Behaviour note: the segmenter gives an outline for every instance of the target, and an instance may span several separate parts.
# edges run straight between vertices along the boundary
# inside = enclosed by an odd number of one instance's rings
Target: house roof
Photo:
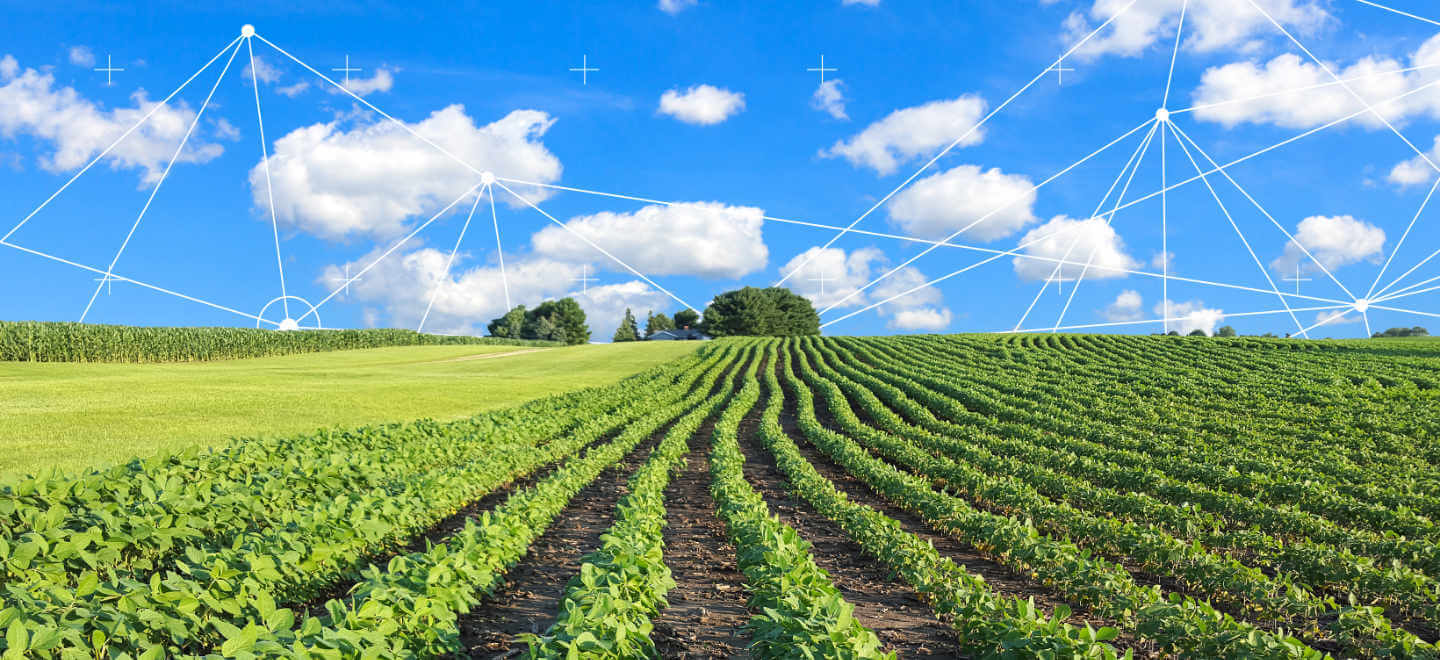
[[[699,331],[694,329],[673,329],[658,331],[646,339],[653,340],[697,340],[710,339],[710,337]]]

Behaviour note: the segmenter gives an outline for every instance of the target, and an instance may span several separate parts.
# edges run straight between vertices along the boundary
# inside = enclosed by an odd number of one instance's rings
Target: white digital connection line
[[[1170,258],[1168,247],[1168,195],[1162,192],[1161,197],[1162,220],[1161,224],[1162,244],[1161,255],[1163,272],[1165,276],[1162,280],[1162,299],[1163,315],[1166,319],[1162,326],[1162,331],[1168,334],[1169,328],[1168,322],[1170,301],[1168,293]],[[1184,21],[1188,8],[1189,0],[1185,0],[1177,27],[1175,41],[1164,93],[1160,107],[1164,114],[1165,121],[1160,123],[1168,124],[1171,114],[1168,108],[1168,101],[1174,78],[1175,68],[1182,37]],[[1161,168],[1162,190],[1168,185],[1168,163],[1167,140],[1165,134],[1162,130],[1161,143]]]
[[[1368,0],[1355,0],[1358,2],[1373,7],[1377,8],[1420,21],[1433,25],[1440,26],[1440,21],[1425,18],[1414,14],[1399,10]]]
[[[505,296],[507,311],[513,309],[513,305],[508,284],[508,276],[506,272],[503,255],[503,248],[501,242],[496,211],[492,184],[487,187],[489,202],[496,241],[497,253]]]
[[[496,184],[513,196],[543,215],[553,223],[561,227],[633,274],[681,304],[687,309],[695,310],[691,305],[670,291],[652,280],[641,272],[592,241],[581,233],[557,219],[527,198],[519,194],[497,179]]]
[[[1333,127],[1354,119],[1369,112],[1370,110],[1362,109],[1305,131],[1242,157],[1237,158],[1203,173],[1207,175],[1223,171]],[[1202,176],[1198,174],[1126,203],[1114,211],[1121,211],[1200,180]],[[1440,84],[1440,78],[1395,96],[1381,101],[1381,105],[1401,100],[1431,89]]]
[[[1106,204],[1122,180],[1145,148],[1153,134],[1153,128],[1140,142],[1123,167],[1117,174],[1114,180],[1089,217],[1095,217]],[[1029,315],[1065,265],[1069,265],[1068,254],[1056,261],[1056,265],[1051,274],[1041,285],[1032,301],[1015,325],[1017,329],[1023,326]]]
[[[1090,41],[1091,39],[1134,6],[1138,0],[1132,0],[1083,38],[963,134],[947,146],[857,218],[844,230],[830,239],[820,249],[827,249],[854,227],[891,199],[939,160],[972,135],[1023,93],[1051,72],[1053,68]],[[791,274],[799,271],[821,252],[816,250],[803,260]],[[789,278],[789,274],[776,282],[774,286],[781,286]],[[834,307],[832,304],[826,311]]]
[[[45,207],[92,167],[110,153],[116,146],[137,129],[178,94],[236,44],[241,37],[237,37],[219,51],[165,98],[155,104],[146,114],[111,143],[77,172],[58,189],[5,234],[0,241],[6,241]]]
[[[949,242],[964,232],[1029,197],[1031,193],[1035,192],[1137,132],[1147,127],[1156,120],[1152,118],[1145,121],[1086,156],[1075,162],[1021,194],[1014,197],[1009,201],[968,224],[946,237],[942,242]],[[822,310],[822,314],[830,311],[862,292],[877,284],[935,249],[939,245],[933,245],[926,248],[906,261],[859,288]],[[851,314],[842,318],[850,318]]]
[[[257,115],[257,123],[262,153],[262,160],[266,181],[266,188],[272,228],[281,293],[282,307],[286,319],[290,318],[283,262],[278,233],[278,227],[268,155],[268,147],[265,135],[259,95],[259,88],[251,37],[246,37],[245,42],[249,56],[252,79]]]
[[[1371,286],[1366,295],[1366,299],[1370,299],[1375,293],[1375,289],[1407,239],[1416,223],[1425,210],[1440,184],[1440,177],[1437,177],[1435,183],[1428,192],[1422,203],[1404,232],[1373,281]]]
[[[1211,194],[1221,211],[1240,239],[1257,267],[1287,311],[1291,308],[1288,302],[1280,292],[1268,270],[1259,258],[1248,240],[1221,199],[1208,178],[1204,176],[1202,180],[1206,188]],[[1203,171],[1186,145],[1185,140],[1181,139],[1176,141],[1197,172]],[[1302,328],[1299,333],[1308,339],[1307,331],[1292,311],[1290,315],[1298,328]],[[1180,128],[1172,126],[1176,132],[1180,132]],[[1166,307],[1168,316],[1168,298]]]
[[[1075,330],[1133,326],[1138,325],[1158,324],[1188,320],[1190,317],[1172,317],[1170,318],[1155,318],[1127,321],[1102,322],[1061,326],[1058,330],[1067,332]],[[1288,311],[1295,312],[1322,311],[1339,309],[1350,305],[1332,305],[1301,308],[1272,310],[1249,312],[1230,313],[1224,314],[1225,318],[1251,317],[1284,314]],[[1051,332],[1052,328],[1044,327],[1042,328],[1032,328],[995,331],[994,334],[1005,334]]]
[[[1254,198],[1225,168],[1215,168],[1259,211],[1312,261],[1328,277],[1348,296],[1355,300],[1359,300],[1354,295],[1334,274],[1279,222],[1271,215],[1269,211]],[[1172,124],[1175,133],[1188,142],[1208,162],[1215,166],[1215,160],[1209,156],[1199,144],[1195,141],[1181,128]],[[1270,277],[1266,272],[1267,280]]]
[[[1130,172],[1125,184],[1116,198],[1115,206],[1119,205],[1124,199],[1149,150],[1158,129],[1162,129],[1161,138],[1163,145],[1163,122],[1156,121],[1146,138],[1140,155]],[[1086,264],[1072,286],[1071,291],[1054,325],[1058,329],[1063,323],[1064,318],[1094,260],[1100,246],[1097,244],[1091,248]],[[1077,232],[1064,257],[1068,259],[1070,254],[1078,244],[1081,238],[1081,232]],[[1112,214],[1103,221],[1108,226],[1112,225],[1115,216]]]
[[[106,271],[105,278],[109,277],[128,245],[188,141],[193,132],[239,51],[237,44],[233,49],[228,60],[185,133],[151,192],[148,198]],[[84,322],[88,314],[104,284],[103,280],[96,288],[86,305],[80,317],[80,322]]]
[[[1369,111],[1408,146],[1436,172],[1440,174],[1440,166],[1433,162],[1425,152],[1417,147],[1383,115],[1333,71],[1285,28],[1268,12],[1253,0],[1246,0],[1254,9],[1259,12],[1278,30],[1283,34],[1321,69],[1335,81],[1353,98]]]
[[[126,282],[164,294],[169,295],[241,316],[251,320],[261,321],[275,325],[279,323],[261,318],[255,315],[237,310],[192,296],[113,273],[108,274],[110,280]],[[6,241],[0,239],[0,246],[8,247],[12,249],[56,262],[101,275],[107,275],[105,270]]]
[[[1436,289],[1436,287],[1432,287],[1421,289],[1427,285],[1440,279],[1439,275],[1402,288],[1388,294],[1383,293],[1375,298],[1378,301],[1384,301],[1419,295]]]
[[[354,275],[346,278],[344,282],[323,298],[308,311],[294,320],[298,323],[302,321],[312,313],[318,312],[318,309],[337,295],[387,257],[447,212],[467,196],[475,192],[484,184],[477,182],[454,199],[448,204],[391,246],[383,253]]]
[[[431,295],[425,311],[417,327],[416,333],[422,332],[435,302],[443,286],[448,280],[452,265],[456,255],[476,211],[483,194],[491,192],[491,184],[486,184],[481,192],[476,195],[475,200],[462,226],[452,250],[447,259],[444,270]]]

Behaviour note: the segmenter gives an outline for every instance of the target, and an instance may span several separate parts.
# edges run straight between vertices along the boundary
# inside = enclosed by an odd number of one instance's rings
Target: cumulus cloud
[[[405,230],[409,219],[435,213],[478,182],[476,174],[387,120],[345,128],[343,119],[299,128],[275,141],[270,162],[277,218],[287,225],[326,239],[341,240],[354,236],[391,237]],[[506,176],[544,183],[559,180],[561,162],[540,141],[554,121],[545,112],[519,109],[490,124],[479,127],[458,103],[437,111],[408,127],[469,163]],[[264,162],[251,169],[249,179],[256,208],[266,209],[267,200]],[[546,197],[543,191],[516,190],[537,202]],[[496,198],[516,206],[521,203],[502,193]]]
[[[962,236],[987,241],[1005,237],[1036,221],[1033,208],[1037,196],[1032,182],[1024,176],[1004,173],[998,168],[984,170],[974,165],[961,165],[950,170],[920,179],[892,199],[886,208],[891,221],[907,234],[927,238],[942,239],[990,214],[984,221],[969,228]]]
[[[883,175],[891,174],[903,163],[932,153],[966,135],[957,146],[963,147],[977,144],[984,139],[984,130],[970,131],[985,114],[988,104],[979,95],[963,95],[954,99],[933,101],[917,106],[897,110],[848,139],[838,141],[820,153],[821,157],[844,158],[856,167],[868,167]]]
[[[1185,15],[1185,37],[1182,46],[1192,52],[1205,53],[1228,50],[1253,50],[1266,38],[1284,38],[1265,16],[1253,8],[1248,0],[1191,0]],[[1135,4],[1098,33],[1075,53],[1081,58],[1092,58],[1108,55],[1137,57],[1158,44],[1168,48],[1173,42],[1184,0],[1148,0]],[[1307,35],[1317,33],[1331,18],[1318,0],[1256,0],[1258,5],[1294,34]],[[1095,0],[1088,11],[1076,11],[1068,16],[1063,25],[1067,43],[1076,43],[1128,5],[1130,0]]]
[[[290,98],[297,96],[310,88],[311,84],[309,81],[300,81],[294,84],[279,87],[275,89],[280,94]]]
[[[1270,124],[1290,128],[1310,128],[1332,122],[1362,111],[1366,108],[1329,74],[1307,57],[1286,52],[1265,62],[1241,61],[1207,69],[1202,76],[1201,84],[1192,94],[1196,118],[1232,127],[1243,123]],[[1421,45],[1405,62],[1389,57],[1366,56],[1347,66],[1331,63],[1325,65],[1392,123],[1418,117],[1440,118],[1440,89],[1431,88],[1395,101],[1386,101],[1436,81],[1440,72],[1440,34]],[[1371,129],[1384,128],[1384,123],[1368,111],[1350,120]],[[1404,73],[1395,73],[1413,67],[1431,67]],[[1224,101],[1254,99],[1233,104]],[[1277,95],[1286,90],[1304,90]]]
[[[1293,233],[1294,241],[1287,242],[1283,254],[1270,263],[1273,269],[1282,274],[1293,274],[1298,264],[1302,271],[1309,272],[1319,271],[1301,249],[1302,244],[1327,270],[1332,271],[1341,267],[1367,260],[1378,262],[1382,255],[1386,237],[1383,229],[1349,215],[1339,216],[1312,216],[1301,221]]]
[[[133,106],[103,110],[71,87],[56,87],[53,75],[28,68],[22,72],[17,61],[7,54],[0,64],[0,121],[0,137],[27,136],[48,144],[51,150],[40,157],[40,164],[44,169],[55,172],[76,170],[86,164],[149,112],[156,105],[141,90],[129,97]],[[196,115],[186,104],[165,104],[106,155],[106,160],[112,168],[141,170],[143,184],[154,184]],[[193,134],[176,162],[203,163],[221,156],[224,148]]]
[[[825,113],[838,120],[848,120],[849,118],[846,112],[846,100],[843,89],[844,84],[842,79],[832,79],[820,83],[813,95],[811,101],[811,107]]]
[[[662,11],[673,16],[685,10],[698,4],[698,0],[659,0],[657,7]]]
[[[668,90],[662,94],[659,106],[659,113],[673,117],[683,122],[698,125],[710,125],[717,124],[742,111],[745,107],[744,94],[705,84],[691,86],[682,92],[675,89]]]
[[[94,67],[96,60],[92,50],[88,47],[81,45],[69,47],[68,54],[68,58],[71,64],[82,67]]]
[[[347,81],[343,79],[335,80],[351,92],[357,95],[362,96],[376,92],[389,92],[394,83],[393,70],[383,66],[376,70],[374,74],[367,78],[351,75]],[[343,92],[333,86],[327,86],[327,91],[333,94],[343,94]]]
[[[1437,170],[1430,163],[1440,164],[1440,136],[1436,136],[1433,148],[1426,152],[1430,162],[1418,155],[1394,166],[1387,177],[1389,181],[1403,187],[1427,183],[1434,179]]]
[[[498,267],[485,263],[474,263],[471,255],[461,252],[447,275],[445,268],[450,252],[428,247],[420,247],[388,256],[350,286],[350,298],[367,304],[368,324],[375,325],[383,315],[388,326],[413,328],[418,325],[432,296],[435,300],[424,330],[447,334],[483,334],[486,323],[506,312],[505,282]],[[639,314],[650,309],[662,310],[676,306],[669,297],[640,280],[588,287],[584,292],[575,286],[584,264],[532,256],[505,261],[512,304],[534,306],[545,300],[570,296],[585,310],[594,340],[608,340],[627,306]],[[345,263],[327,267],[318,282],[331,290],[344,282]],[[348,264],[351,272],[358,272],[381,255],[378,249]]]
[[[1355,309],[1348,307],[1343,309],[1317,312],[1312,323],[1317,327],[1321,327],[1364,322],[1364,317],[1358,314],[1350,315]]]
[[[1187,335],[1196,330],[1202,330],[1207,335],[1213,335],[1216,328],[1225,318],[1223,310],[1214,308],[1207,308],[1202,301],[1195,300],[1184,302],[1178,302],[1167,300],[1169,316],[1169,326],[1172,331],[1176,331],[1183,335]],[[1165,318],[1167,305],[1163,303],[1158,305],[1153,309],[1157,316]]]
[[[1137,321],[1144,319],[1143,306],[1143,299],[1140,293],[1134,290],[1124,290],[1103,310],[1102,314],[1107,320],[1115,322]]]
[[[1139,263],[1125,252],[1124,242],[1111,225],[1099,217],[1079,220],[1060,215],[1025,234],[1020,241],[1024,255],[1041,258],[1035,259],[1018,256],[1012,262],[1017,275],[1023,279],[1042,281],[1051,279],[1053,273],[1056,281],[1068,281],[1078,279],[1083,271],[1087,279],[1103,279],[1124,277],[1128,274],[1115,269],[1135,269]],[[1070,262],[1055,270],[1059,260]],[[1085,268],[1086,263],[1091,264],[1087,272]]]
[[[605,212],[574,218],[565,223],[572,232],[557,226],[546,227],[531,237],[535,253],[553,258],[575,260],[596,254],[595,250],[573,234],[582,235],[646,275],[692,275],[703,278],[734,279],[764,268],[768,259],[768,249],[762,237],[763,210],[755,207],[729,206],[716,202],[692,202],[670,205],[648,205],[632,213]]]
[[[270,84],[278,81],[282,76],[282,70],[270,64],[268,60],[259,55],[254,55],[252,64],[247,64],[242,72],[241,77],[245,83],[252,83],[252,77],[262,83]]]
[[[809,299],[819,309],[840,303],[839,308],[854,307],[884,300],[903,293],[928,281],[927,277],[912,265],[903,268],[875,286],[857,295],[856,291],[869,282],[883,270],[887,270],[888,261],[880,250],[868,246],[848,253],[840,248],[823,248],[816,246],[790,260],[780,271],[787,277],[787,285],[792,291]],[[888,317],[888,327],[905,330],[939,330],[947,327],[952,317],[950,310],[943,306],[943,294],[935,287],[925,287],[881,306],[877,310],[882,317]]]

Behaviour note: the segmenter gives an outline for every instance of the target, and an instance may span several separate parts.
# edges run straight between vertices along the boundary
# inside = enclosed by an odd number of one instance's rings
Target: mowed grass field
[[[212,445],[232,437],[300,433],[327,426],[349,426],[422,418],[455,419],[549,395],[609,383],[696,350],[693,342],[642,342],[538,349],[503,346],[418,346],[355,350],[201,363],[149,364],[0,363],[0,476],[33,473],[56,466],[68,471],[120,462],[196,445]]]

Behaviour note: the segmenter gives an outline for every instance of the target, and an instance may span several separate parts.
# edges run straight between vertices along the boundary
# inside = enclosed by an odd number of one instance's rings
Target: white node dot
[[[300,329],[297,321],[290,318],[286,318],[279,323],[278,330],[283,331],[295,331]]]
[[[1363,299],[1357,301],[1353,304],[1353,308],[1357,311],[1361,313],[1365,313],[1368,309],[1370,305],[1370,301]]]
[[[1165,108],[1161,108],[1156,110],[1155,116],[1156,120],[1163,123],[1168,122],[1170,117],[1170,111]]]
[[[246,38],[253,37],[255,33],[255,29],[253,25],[249,24],[242,25],[241,36]]]
[[[486,171],[481,174],[481,183],[484,185],[493,185],[496,181],[496,177],[492,172]]]

